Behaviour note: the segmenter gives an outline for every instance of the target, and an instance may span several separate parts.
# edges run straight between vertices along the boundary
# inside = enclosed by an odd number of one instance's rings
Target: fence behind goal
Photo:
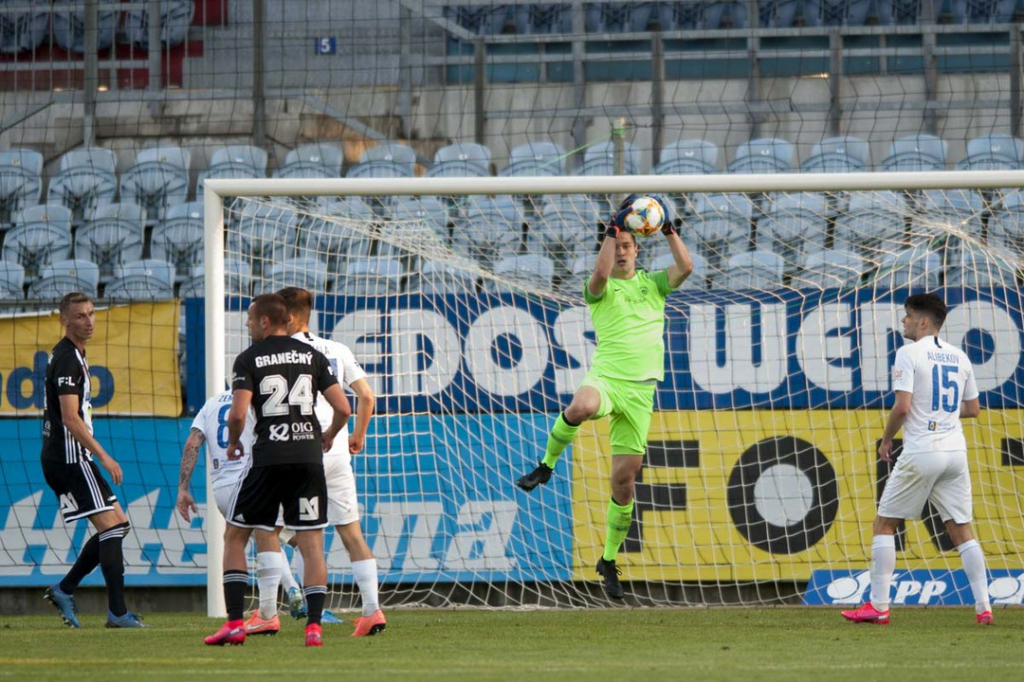
[[[938,290],[952,307],[943,335],[969,352],[986,410],[968,426],[977,531],[989,555],[994,597],[1019,602],[1024,530],[1019,507],[1022,455],[1020,245],[1014,206],[1019,173],[903,174],[366,181],[217,181],[209,185],[206,297],[208,391],[222,385],[224,368],[247,343],[243,320],[250,296],[294,284],[316,291],[315,332],[348,344],[369,374],[379,402],[364,455],[354,457],[367,533],[393,602],[572,605],[598,602],[593,567],[603,542],[610,459],[605,422],[586,424],[549,485],[527,495],[513,485],[542,455],[548,429],[581,380],[596,343],[582,297],[605,216],[624,192],[661,192],[674,204],[679,230],[697,265],[694,275],[667,300],[665,381],[660,384],[644,472],[637,486],[634,524],[619,560],[638,603],[771,602],[794,596],[810,581],[807,603],[857,601],[864,587],[874,508],[889,469],[874,454],[892,400],[889,370],[900,339],[901,302],[910,292]],[[900,535],[906,603],[958,603],[970,595],[941,522],[926,508],[923,522],[909,522]],[[657,270],[671,262],[661,235],[640,240],[640,266]],[[348,582],[344,549],[332,539],[329,563],[335,581]],[[211,280],[223,285],[223,300],[211,291]]]

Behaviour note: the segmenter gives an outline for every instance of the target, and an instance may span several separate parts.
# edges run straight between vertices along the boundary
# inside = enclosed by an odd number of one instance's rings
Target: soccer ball
[[[665,215],[661,205],[655,198],[648,196],[642,196],[632,201],[631,210],[627,215],[624,222],[626,227],[635,234],[645,237],[650,236],[661,230],[665,219]]]

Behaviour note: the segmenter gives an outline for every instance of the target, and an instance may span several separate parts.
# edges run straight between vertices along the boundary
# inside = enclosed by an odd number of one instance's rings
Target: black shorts
[[[71,464],[58,460],[42,459],[42,466],[45,480],[57,497],[64,522],[69,523],[105,511],[113,510],[117,499],[94,461],[83,459]]]
[[[289,464],[249,468],[229,506],[228,523],[239,527],[272,530],[275,526],[282,508],[285,527],[294,530],[311,530],[327,528],[327,487],[322,463],[310,464]]]

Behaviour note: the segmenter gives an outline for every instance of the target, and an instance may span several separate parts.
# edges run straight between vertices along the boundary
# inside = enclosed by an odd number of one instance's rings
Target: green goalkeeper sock
[[[628,534],[632,521],[632,515],[634,507],[634,501],[630,501],[628,505],[620,505],[611,497],[607,512],[607,533],[603,557],[605,561],[614,561],[623,542]]]
[[[573,440],[580,428],[580,425],[571,425],[564,418],[564,413],[560,413],[554,423],[548,438],[546,448],[546,452],[542,462],[553,470],[564,451]]]

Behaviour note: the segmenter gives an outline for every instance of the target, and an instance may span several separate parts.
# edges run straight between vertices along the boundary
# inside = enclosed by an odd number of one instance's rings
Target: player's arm
[[[669,287],[675,290],[693,272],[694,264],[687,248],[676,231],[672,216],[667,204],[659,197],[654,197],[662,206],[664,221],[661,231],[665,236],[670,248],[674,262],[666,271]]]
[[[623,228],[620,225],[619,214],[612,218],[607,229],[592,273],[588,283],[589,293],[595,298],[600,298],[603,294],[615,262],[616,244],[616,237]]]
[[[205,441],[205,436],[199,428],[192,427],[184,447],[179,474],[177,509],[186,522],[191,520],[189,512],[198,513],[198,509],[194,499],[190,492],[190,481],[196,465],[200,449]]]
[[[880,459],[886,462],[892,461],[892,454],[893,440],[902,427],[910,412],[913,394],[911,392],[896,390],[895,395],[895,402],[890,412],[878,451]]]
[[[234,461],[240,459],[244,456],[244,449],[241,443],[241,437],[244,430],[253,395],[251,390],[240,388],[234,388],[232,394],[232,402],[227,416],[228,438],[227,459]]]
[[[960,408],[960,418],[977,418],[980,414],[980,402],[978,390],[972,366],[967,371],[963,395],[964,399]]]
[[[119,465],[104,449],[89,431],[87,425],[79,414],[80,401],[76,394],[68,393],[59,395],[59,399],[63,425],[81,446],[85,448],[98,458],[101,464],[111,477],[112,481],[115,485],[121,485],[123,474]]]
[[[323,396],[332,407],[334,411],[331,424],[322,435],[322,444],[325,452],[331,449],[334,439],[347,422],[351,415],[351,406],[344,392],[338,383],[334,383],[322,391]]]
[[[366,379],[358,379],[350,384],[350,387],[357,397],[356,422],[355,428],[349,438],[349,454],[357,454],[363,450],[369,423],[375,408],[375,394]]]

